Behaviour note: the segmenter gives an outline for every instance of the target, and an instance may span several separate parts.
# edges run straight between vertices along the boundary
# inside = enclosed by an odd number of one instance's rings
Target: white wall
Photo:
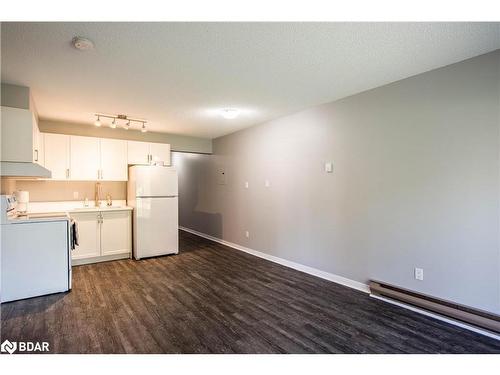
[[[176,155],[173,162],[180,168],[181,192],[181,225],[260,251],[362,282],[376,279],[463,304],[500,314],[499,192],[500,50],[492,53],[426,73],[213,140],[213,156]],[[222,167],[226,171],[227,185],[219,185],[216,171]],[[414,280],[414,267],[424,267],[425,281]],[[328,174],[322,170],[325,161],[334,161],[334,173]],[[270,181],[270,188],[263,186],[266,179]],[[245,181],[249,181],[249,189],[244,188]],[[251,238],[244,237],[247,229]]]

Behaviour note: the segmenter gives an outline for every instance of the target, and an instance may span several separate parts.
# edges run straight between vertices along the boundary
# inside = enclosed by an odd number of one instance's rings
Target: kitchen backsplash
[[[79,201],[84,200],[86,196],[91,202],[94,198],[95,190],[95,182],[89,181],[71,181],[27,180],[16,180],[14,190],[25,190],[29,191],[31,202],[56,201],[70,201],[75,200]],[[102,190],[102,200],[110,193],[113,200],[126,200],[127,182],[117,182],[101,181]]]

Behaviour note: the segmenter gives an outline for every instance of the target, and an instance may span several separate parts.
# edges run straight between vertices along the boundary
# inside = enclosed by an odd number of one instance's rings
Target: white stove
[[[70,219],[66,213],[24,215],[20,215],[17,210],[17,202],[14,195],[0,195],[1,252],[1,302],[5,302],[55,293],[64,292],[71,289]]]

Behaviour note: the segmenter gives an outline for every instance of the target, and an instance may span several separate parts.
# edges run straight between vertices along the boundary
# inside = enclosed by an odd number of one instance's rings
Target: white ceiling
[[[500,48],[500,23],[66,23],[3,23],[1,31],[1,81],[30,87],[41,118],[89,123],[91,127],[96,111],[149,119],[149,130],[213,138],[311,106],[327,102]],[[95,43],[95,49],[87,52],[77,51],[69,42],[76,35],[88,37]],[[225,107],[240,108],[244,112],[235,120],[223,120],[214,110]]]

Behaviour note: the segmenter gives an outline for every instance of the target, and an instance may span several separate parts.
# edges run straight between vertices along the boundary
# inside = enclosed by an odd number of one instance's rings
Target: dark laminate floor
[[[1,308],[2,327],[1,339],[50,341],[52,352],[75,353],[423,353],[500,353],[500,342],[370,298],[365,294],[228,248],[181,231],[181,255],[139,261],[127,260],[75,267],[72,292],[3,304]]]

